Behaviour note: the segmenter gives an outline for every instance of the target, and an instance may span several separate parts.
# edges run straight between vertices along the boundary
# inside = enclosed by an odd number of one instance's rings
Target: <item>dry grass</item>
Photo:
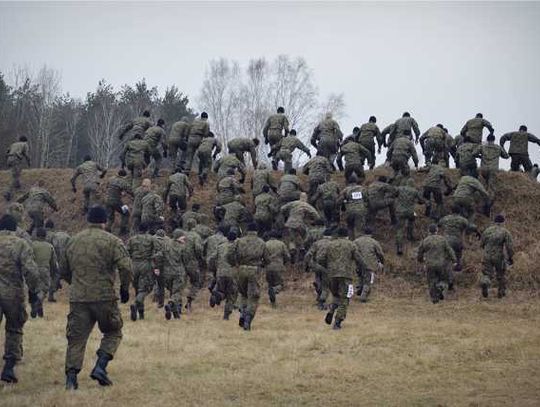
[[[211,309],[206,306],[206,292],[197,302],[193,313],[177,321],[165,321],[161,314],[151,305],[145,321],[133,323],[127,320],[128,307],[121,305],[125,318],[123,342],[109,370],[115,385],[107,389],[101,388],[87,377],[94,362],[99,336],[94,332],[89,343],[84,369],[80,376],[80,390],[75,393],[65,393],[63,366],[66,342],[64,336],[67,308],[64,297],[58,304],[46,304],[46,319],[28,321],[25,331],[25,362],[18,367],[20,382],[15,386],[0,386],[0,406],[65,406],[185,405],[194,406],[335,405],[501,406],[505,405],[536,406],[540,399],[540,305],[536,299],[515,292],[505,300],[480,301],[476,292],[460,293],[459,302],[455,298],[434,306],[422,295],[398,299],[376,294],[370,304],[362,305],[355,301],[341,332],[334,332],[322,322],[323,315],[311,305],[312,298],[294,289],[280,296],[280,308],[273,310],[263,300],[252,331],[247,333],[238,328],[236,320],[221,321],[221,309]],[[300,284],[307,293],[309,281]]]

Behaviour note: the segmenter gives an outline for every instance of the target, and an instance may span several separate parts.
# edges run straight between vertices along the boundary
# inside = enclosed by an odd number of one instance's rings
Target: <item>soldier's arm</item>
[[[491,124],[490,122],[485,119],[483,119],[482,122],[483,126],[487,128],[489,130],[490,134],[492,134],[494,133],[494,129]]]
[[[540,139],[538,139],[535,135],[528,133],[528,141],[532,143],[536,143],[536,144],[540,145]]]
[[[510,133],[506,133],[501,137],[499,142],[500,146],[504,149],[504,145],[507,141],[511,140],[511,135]]]
[[[382,137],[382,134],[378,126],[375,126],[375,136],[377,143],[379,152],[379,154],[381,149],[384,145],[384,137]]]
[[[222,151],[222,146],[220,141],[216,140],[214,142],[214,149],[213,158],[215,159],[220,152]]]
[[[253,167],[256,168],[257,166],[257,153],[255,145],[253,145],[250,149],[250,153],[252,161]]]
[[[505,149],[501,147],[500,150],[500,157],[504,159],[508,159],[509,157],[509,155]]]
[[[113,255],[113,264],[118,271],[120,280],[121,289],[125,290],[129,290],[129,285],[132,280],[132,263],[128,252],[126,248],[120,240],[115,237],[114,240],[110,243],[114,244]]]
[[[18,260],[19,266],[30,292],[35,293],[39,291],[44,289],[46,287],[41,287],[41,285],[38,268],[35,261],[34,253],[30,244],[22,240],[20,244]]]
[[[81,174],[80,169],[78,166],[76,170],[75,170],[73,175],[70,181],[72,186],[72,188],[75,192],[76,186],[76,181],[77,179],[80,175]]]
[[[424,260],[424,253],[425,249],[424,247],[424,243],[423,240],[420,244],[419,248],[418,246],[417,261],[422,263]]]
[[[353,250],[353,254],[357,267],[357,273],[360,277],[368,268],[367,265],[363,259],[359,249],[358,248],[354,243],[351,243],[354,249]]]
[[[270,121],[269,117],[266,121],[262,131],[264,137],[265,143],[266,144],[268,144],[268,130],[270,125]]]
[[[285,136],[287,136],[289,133],[289,122],[287,118],[287,117],[284,116],[283,124]]]
[[[385,261],[384,254],[382,247],[379,242],[376,242],[375,247],[375,253],[378,260],[381,264],[384,264]]]
[[[193,187],[187,176],[186,178],[184,178],[185,185],[188,191],[190,196],[193,194]]]
[[[312,136],[310,140],[310,142],[316,149],[317,147],[317,141],[319,140],[319,136],[320,132],[319,126],[316,126],[312,134]]]
[[[217,160],[214,163],[213,168],[212,168],[215,173],[217,173],[218,172],[221,165],[221,158]]]
[[[505,245],[508,258],[511,264],[513,261],[514,250],[513,245],[513,240],[511,235],[507,230],[505,238]]]
[[[418,124],[414,118],[412,118],[412,127],[416,137],[416,141],[418,144],[418,140],[420,135],[420,130]]]
[[[56,252],[53,247],[51,254],[50,262],[50,266],[51,274],[55,274],[58,273],[59,268],[57,254],[56,256]]]
[[[457,258],[455,253],[453,249],[448,242],[449,241],[445,241],[445,251],[447,252],[448,258],[453,262],[451,263],[455,263],[457,262]]]
[[[468,122],[466,122],[464,126],[462,128],[460,132],[460,135],[464,137],[466,134],[468,130]]]
[[[296,147],[298,148],[305,153],[310,157],[311,157],[311,154],[309,149],[303,142],[298,139],[296,141]]]
[[[53,196],[48,192],[45,195],[45,199],[48,204],[54,211],[58,211],[58,208],[55,200]]]
[[[370,150],[359,144],[361,153],[363,153],[367,158],[370,169],[373,169],[375,165],[375,157],[371,152]]]
[[[119,139],[122,140],[127,132],[133,128],[134,124],[133,122],[129,122],[122,127],[119,132]]]
[[[410,147],[410,151],[411,155],[412,158],[416,168],[418,168],[418,166],[419,162],[417,153],[415,148],[413,144],[411,143]]]
[[[166,185],[166,187],[163,194],[163,200],[166,201],[167,201],[168,195],[169,195],[170,189],[172,185],[172,181],[169,179]]]
[[[336,156],[336,161],[339,171],[344,171],[343,160],[343,155],[341,149]]]
[[[27,192],[24,194],[18,199],[17,200],[18,203],[23,203],[27,200],[29,196],[29,192]]]

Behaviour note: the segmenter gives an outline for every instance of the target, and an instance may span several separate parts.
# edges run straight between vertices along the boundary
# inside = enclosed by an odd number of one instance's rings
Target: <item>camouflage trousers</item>
[[[23,355],[23,327],[28,318],[24,302],[24,297],[22,294],[19,298],[5,298],[0,295],[0,317],[0,321],[5,318],[5,329],[4,360],[10,359],[21,360]]]
[[[324,215],[325,220],[328,225],[336,223],[339,223],[339,212],[336,201],[333,199],[323,199],[318,208]]]
[[[152,168],[152,177],[154,178],[159,176],[159,171],[161,167],[162,157],[162,155],[158,148],[159,147],[154,147],[151,152],[151,156],[153,160],[151,164]]]
[[[423,197],[426,202],[426,216],[431,217],[435,219],[440,219],[443,215],[443,195],[440,187],[427,187],[427,186],[423,188]],[[431,197],[434,201],[436,205],[435,211],[432,209]]]
[[[336,320],[343,320],[346,318],[349,301],[348,293],[349,291],[349,286],[352,285],[352,279],[345,277],[331,277],[330,280],[330,290],[332,294],[332,306],[335,310],[335,316]]]
[[[185,286],[185,279],[183,275],[179,274],[168,274],[163,276],[162,282],[162,286],[163,294],[161,294],[163,299],[165,289],[169,291],[170,299],[173,303],[181,308],[182,304],[182,292]]]
[[[23,165],[22,160],[12,156],[7,157],[7,165],[11,172],[12,178],[10,189],[12,191],[16,189],[21,189],[20,178],[22,171]]]
[[[511,162],[511,171],[520,171],[520,167],[523,166],[525,172],[530,172],[533,166],[530,159],[528,154],[518,154],[512,153],[514,154],[510,154]]]
[[[238,296],[238,292],[235,281],[232,277],[228,276],[218,276],[216,284],[216,289],[220,294],[222,299],[225,301],[224,306],[224,316],[229,316],[232,312]]]
[[[432,300],[437,301],[440,299],[440,292],[441,292],[448,288],[449,278],[449,267],[429,267],[429,265],[426,269],[427,278],[430,296]]]
[[[347,207],[345,216],[350,238],[354,240],[355,239],[362,235],[366,224],[366,219],[367,211],[366,207],[362,204],[358,204],[356,205]]]
[[[212,160],[211,153],[202,152],[198,152],[197,154],[198,160],[199,158],[198,173],[199,177],[202,177],[203,180],[206,180],[210,171],[212,163]]]
[[[498,289],[502,290],[506,289],[507,282],[506,275],[506,262],[504,257],[492,257],[484,256],[483,262],[482,275],[480,281],[481,285],[486,285],[490,287],[492,283],[492,280],[496,279],[498,284]]]
[[[403,175],[404,177],[408,177],[410,174],[410,168],[408,162],[408,157],[397,156],[397,157],[392,158],[391,163],[391,167],[394,171],[394,176],[397,176],[399,174]]]
[[[196,297],[199,291],[202,286],[201,275],[198,265],[194,264],[186,264],[186,272],[187,278],[189,282],[190,287],[187,295],[188,299],[194,300]]]
[[[412,241],[414,237],[413,235],[415,220],[414,212],[412,213],[402,213],[397,215],[396,236],[396,244],[398,247],[402,247],[404,243],[405,235],[409,241]]]
[[[144,302],[147,295],[151,293],[155,282],[155,276],[152,269],[152,264],[147,261],[133,261],[133,285],[136,291],[136,295],[135,302],[139,310],[144,308]]]
[[[183,143],[181,139],[179,138],[175,138],[173,139],[169,138],[168,141],[168,151],[170,160],[174,163],[176,160],[178,156],[179,151],[181,151],[181,146]]]
[[[185,154],[185,160],[182,166],[183,170],[187,173],[190,173],[193,165],[193,159],[199,146],[201,141],[200,137],[196,137],[188,140],[187,148]]]
[[[123,323],[120,311],[116,300],[111,301],[87,302],[71,302],[67,322],[66,334],[68,343],[66,355],[65,370],[79,372],[82,368],[87,341],[96,323],[98,324],[99,329],[103,335],[101,341],[99,349],[97,352],[98,356],[103,355],[107,355],[112,359],[120,344],[122,337],[122,329]]]
[[[259,281],[260,277],[260,271],[258,267],[254,266],[241,265],[238,270],[236,281],[237,286],[240,297],[240,305],[242,310],[250,315],[253,319],[255,316],[260,298],[260,285]]]
[[[463,250],[463,240],[459,237],[449,235],[445,235],[445,237],[454,251],[455,254],[457,259],[457,263],[460,267],[461,265],[462,256]]]
[[[284,267],[280,265],[269,264],[265,268],[265,273],[266,281],[268,285],[268,288],[272,288],[276,294],[282,290],[283,286],[283,281],[282,274],[284,271]]]
[[[497,191],[499,184],[497,173],[500,171],[487,168],[481,168],[480,170],[480,174],[485,181],[487,188],[487,189],[491,196],[494,196],[496,191]]]
[[[143,176],[143,172],[146,166],[144,163],[140,162],[136,162],[134,163],[129,163],[128,162],[127,167],[130,172],[132,180],[132,189],[134,190],[141,185],[141,180]]]
[[[287,226],[285,232],[285,240],[287,244],[289,250],[291,254],[291,258],[293,262],[302,262],[305,252],[304,241],[306,234],[306,229],[304,225],[295,225],[293,226]]]
[[[356,175],[358,182],[358,183],[362,183],[364,181],[365,177],[364,167],[362,164],[358,163],[359,164],[346,164],[345,167],[344,171],[345,179],[349,182],[353,175]]]
[[[293,154],[288,150],[286,149],[280,149],[275,156],[275,160],[276,166],[278,166],[280,161],[283,161],[284,165],[284,174],[288,174],[291,169],[293,168],[292,163]]]
[[[172,211],[175,215],[180,211],[181,213],[186,211],[187,205],[187,198],[184,194],[184,196],[174,194],[170,194],[168,198],[169,207],[170,207]]]
[[[470,176],[476,178],[478,178],[478,170],[476,162],[472,162],[468,163],[460,163],[459,168],[461,177],[462,176]]]
[[[374,231],[375,229],[377,213],[381,210],[388,209],[390,220],[392,225],[395,225],[397,221],[395,213],[395,205],[393,201],[385,201],[381,202],[376,202],[368,204],[367,213],[367,223]]]
[[[470,223],[473,219],[475,214],[476,207],[475,209],[475,202],[473,198],[469,196],[467,197],[458,196],[458,197],[454,196],[453,200],[453,204],[454,208],[458,210],[461,216],[465,217]]]
[[[139,231],[139,227],[141,223],[141,213],[135,212],[133,212],[131,216],[132,222],[131,230],[131,234],[137,234]]]
[[[33,232],[33,231],[44,226],[44,219],[45,215],[43,209],[28,209],[28,214],[31,220],[31,224],[30,228],[28,232],[31,236]]]
[[[85,214],[91,206],[95,205],[98,201],[97,189],[97,185],[93,186],[85,186],[83,190],[83,191],[84,202],[83,207]]]
[[[51,282],[51,271],[49,267],[40,267],[38,271],[39,274],[40,286],[42,290],[38,294],[39,297],[42,302],[46,297],[50,290]]]
[[[129,213],[125,214],[122,210],[123,203],[115,203],[107,202],[106,209],[107,209],[108,217],[107,230],[111,233],[115,222],[115,215],[116,213],[120,214],[121,218],[120,230],[120,234],[124,234],[128,232],[129,217]]]
[[[317,192],[318,186],[324,183],[325,181],[325,177],[316,175],[316,176],[311,175],[309,176],[308,187],[308,202],[313,205],[313,201],[312,199],[316,192]]]
[[[327,270],[322,267],[318,267],[315,271],[315,279],[314,284],[317,295],[317,302],[321,303],[323,304],[327,302],[330,291],[330,281]]]

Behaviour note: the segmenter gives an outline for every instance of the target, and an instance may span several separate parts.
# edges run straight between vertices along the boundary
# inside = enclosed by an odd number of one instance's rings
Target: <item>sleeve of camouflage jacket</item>
[[[416,137],[416,139],[417,141],[420,135],[420,130],[418,124],[415,119],[412,119],[412,127]]]
[[[357,265],[357,273],[360,277],[368,268],[367,265],[363,259],[359,249],[358,248],[354,243],[352,243],[353,249],[353,253],[354,259]]]
[[[76,182],[77,178],[81,175],[80,168],[81,167],[77,167],[75,170],[73,175],[70,181],[73,188],[75,188],[76,184]]]
[[[494,130],[490,122],[485,119],[483,119],[482,122],[483,126],[487,128],[492,135],[494,132]]]
[[[528,141],[532,143],[536,143],[536,144],[540,145],[540,139],[538,139],[535,135],[528,133]]]
[[[451,263],[456,263],[457,259],[456,255],[453,249],[450,245],[448,241],[446,239],[445,244],[445,250],[448,256],[448,260],[449,259],[453,262]]]
[[[507,141],[511,140],[511,133],[506,133],[500,138],[499,142],[500,146],[504,149],[504,145]]]
[[[39,275],[38,268],[35,261],[34,253],[30,244],[23,240],[22,239],[20,243],[19,260],[20,268],[30,292],[35,293],[45,288],[41,286]]]
[[[48,192],[45,195],[45,199],[46,201],[53,210],[57,211],[58,209],[56,202],[53,196]]]
[[[110,244],[114,244],[113,255],[113,262],[114,266],[118,269],[120,280],[120,284],[123,289],[129,289],[129,285],[132,280],[132,264],[127,249],[119,239],[115,238]]]
[[[513,244],[513,240],[511,234],[507,231],[506,230],[505,239],[505,245],[508,258],[508,259],[512,260],[513,258],[514,253]]]

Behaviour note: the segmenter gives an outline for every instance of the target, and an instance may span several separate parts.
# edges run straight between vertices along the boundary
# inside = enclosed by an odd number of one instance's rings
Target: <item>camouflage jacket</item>
[[[166,133],[164,129],[160,126],[155,125],[151,127],[146,130],[144,138],[147,142],[151,149],[153,150],[157,149],[160,144],[166,149],[165,143],[166,139]]]
[[[431,164],[429,167],[428,172],[425,178],[423,186],[429,188],[436,189],[441,188],[443,183],[446,185],[447,189],[451,189],[451,184],[450,179],[446,172],[445,168],[439,165]]]
[[[291,153],[292,154],[297,148],[304,152],[304,153],[309,154],[310,152],[308,147],[306,147],[304,143],[299,139],[295,136],[289,135],[291,136],[284,137],[280,142],[278,148],[278,150],[285,150]]]
[[[198,118],[193,121],[190,127],[189,131],[188,140],[199,140],[199,143],[202,138],[207,137],[210,130],[208,121],[206,119]]]
[[[286,196],[290,194],[301,190],[301,185],[300,180],[297,175],[287,174],[282,176],[281,180],[280,180],[278,192],[279,196]]]
[[[318,273],[327,273],[326,265],[324,255],[325,257],[325,246],[328,246],[332,240],[332,238],[328,236],[324,236],[313,243],[308,250],[304,258],[304,266],[306,271],[310,271]]]
[[[127,177],[115,176],[109,180],[107,188],[107,203],[115,205],[120,205],[122,202],[122,197],[124,193],[131,195],[133,195],[131,183],[129,181]]]
[[[85,189],[96,189],[99,183],[99,179],[104,173],[104,169],[98,164],[93,161],[86,161],[78,166],[75,171],[71,179],[71,183],[73,187],[75,187],[77,178],[80,176],[82,178],[83,184]]]
[[[445,216],[439,220],[439,226],[446,237],[455,239],[462,243],[463,238],[463,234],[468,231],[472,231],[477,230],[475,226],[469,223],[467,219],[457,214],[451,214]]]
[[[369,149],[373,148],[375,144],[374,140],[376,139],[379,147],[383,147],[384,143],[379,127],[374,123],[369,122],[364,124],[360,127],[359,134],[356,141],[365,147]]]
[[[17,200],[18,203],[24,203],[25,208],[28,212],[35,211],[40,211],[44,210],[46,204],[54,210],[58,210],[57,204],[53,197],[46,189],[39,187],[32,187],[30,190]]]
[[[44,240],[36,240],[32,242],[32,248],[34,252],[34,256],[36,264],[40,270],[45,270],[49,275],[50,273],[55,274],[58,270],[58,262],[57,258],[56,253],[53,246],[49,243]]]
[[[12,144],[11,145],[7,151],[7,157],[10,158],[14,158],[20,161],[24,159],[29,160],[29,150],[28,143],[26,142],[16,142]]]
[[[486,127],[491,133],[495,132],[490,122],[482,118],[474,118],[467,121],[462,129],[460,133],[462,137],[468,136],[472,143],[478,144],[482,143],[482,138],[483,128]]]
[[[151,262],[160,248],[156,242],[156,238],[149,234],[138,234],[133,236],[128,240],[127,245],[127,250],[133,262]]]
[[[262,190],[265,185],[267,185],[273,190],[277,190],[276,182],[274,180],[272,176],[272,172],[263,165],[259,165],[259,168],[253,172],[251,180],[251,187],[253,196],[257,196],[263,192]]]
[[[124,148],[122,159],[123,163],[129,166],[137,165],[143,166],[149,163],[151,151],[151,147],[147,141],[139,138],[134,139],[129,141]]]
[[[222,243],[228,241],[224,235],[220,233],[215,233],[207,238],[204,243],[203,250],[203,254],[206,261],[210,267],[210,258],[216,256],[217,251],[217,247]]]
[[[468,142],[470,143],[464,143],[460,145],[457,149],[456,156],[456,161],[460,168],[472,167],[476,166],[476,158],[479,158],[481,155],[481,147],[477,144]]]
[[[133,206],[133,215],[141,216],[142,212],[142,200],[150,191],[149,189],[143,186],[139,186],[135,191],[134,195]]]
[[[504,149],[504,144],[508,141],[510,141],[510,147],[508,151],[509,155],[515,154],[519,154],[528,155],[528,142],[535,143],[540,145],[540,141],[537,137],[532,134],[521,131],[504,134],[500,139],[500,146]]]
[[[457,261],[454,251],[445,237],[438,235],[428,235],[421,243],[418,249],[418,255],[417,257],[419,262],[425,262],[428,268],[435,268],[442,270],[449,266],[451,264]]]
[[[352,242],[345,238],[335,238],[337,239],[332,239],[328,245],[323,246],[321,256],[322,264],[326,266],[330,278],[337,278],[337,277],[353,279],[355,275],[359,275],[367,270],[367,266],[363,259],[358,247]]]
[[[365,235],[358,238],[353,242],[357,247],[363,259],[366,264],[367,270],[374,272],[378,270],[379,264],[384,264],[384,255],[382,247],[378,241],[369,235]]]
[[[397,196],[395,200],[395,211],[398,216],[405,216],[409,217],[414,216],[415,210],[415,204],[418,203],[423,204],[424,201],[420,193],[416,188],[412,186],[407,186],[405,185],[397,187]]]
[[[169,176],[166,189],[164,195],[165,200],[170,195],[180,197],[187,197],[191,195],[193,191],[193,188],[189,180],[189,177],[185,174],[177,172]]]
[[[395,140],[389,148],[387,154],[387,160],[402,160],[407,161],[412,157],[415,166],[418,166],[418,156],[414,144],[407,138],[402,137]]]
[[[359,185],[349,185],[342,190],[338,203],[340,205],[344,205],[347,211],[354,210],[365,210],[366,206],[366,202],[364,198],[364,188]]]
[[[315,208],[306,202],[303,202],[298,200],[296,201],[290,202],[283,206],[282,205],[281,211],[287,220],[285,226],[290,228],[305,227],[307,219],[315,220],[320,219],[320,215]]]
[[[511,233],[504,227],[496,224],[487,228],[483,233],[481,239],[481,246],[484,250],[485,257],[496,260],[503,260],[505,253],[505,249],[508,260],[513,258],[513,243]]]
[[[245,177],[245,167],[243,163],[237,159],[235,155],[228,155],[224,156],[215,161],[213,168],[214,172],[218,173],[218,181],[228,175],[229,168],[240,172]]]
[[[479,193],[484,199],[488,199],[488,194],[481,182],[475,178],[470,176],[464,176],[460,178],[460,180],[453,196],[461,198],[469,198],[473,197],[475,193]]]
[[[320,202],[329,201],[337,202],[340,195],[340,189],[338,184],[334,181],[330,180],[319,185],[315,193],[312,198],[312,202],[316,203]]]
[[[411,117],[403,117],[399,119],[394,123],[395,128],[394,130],[396,134],[396,139],[403,137],[407,138],[412,139],[412,133],[414,132],[417,141],[420,135],[420,130],[418,125],[415,119]]]
[[[143,223],[152,222],[156,222],[160,220],[160,217],[163,217],[164,215],[165,206],[162,197],[156,193],[150,192],[143,197],[141,202],[142,206],[142,210],[141,219]]]
[[[271,219],[278,215],[280,207],[278,199],[273,195],[269,193],[262,193],[255,198],[255,219]]]
[[[269,135],[282,135],[283,130],[285,131],[285,135],[287,135],[289,131],[289,122],[286,116],[282,113],[278,113],[270,116],[267,120],[263,129],[263,134],[266,138]]]
[[[289,252],[286,246],[281,240],[272,239],[265,242],[266,248],[264,252],[264,266],[268,268],[276,268],[283,269],[288,262],[289,264],[290,258]]]
[[[303,167],[302,173],[309,175],[309,179],[312,181],[324,182],[328,177],[334,170],[328,159],[322,156],[317,155],[309,160]]]
[[[499,158],[503,158],[505,159],[509,158],[508,153],[501,147],[493,143],[487,143],[482,145],[480,149],[481,157],[481,168],[492,170],[499,170]]]
[[[221,143],[214,137],[209,136],[203,138],[198,148],[198,154],[202,154],[210,156],[213,151],[215,156],[220,153],[222,149]]]
[[[236,240],[233,244],[231,251],[231,264],[242,266],[250,266],[261,267],[262,265],[266,249],[266,245],[264,241],[258,237],[256,232],[248,231],[245,236]]]
[[[169,134],[168,140],[169,144],[178,144],[182,141],[186,142],[188,137],[190,126],[186,121],[181,120],[176,122],[171,126],[171,130]]]
[[[342,158],[346,159],[345,160],[345,165],[363,165],[367,158],[367,160],[371,168],[375,166],[375,158],[367,148],[359,142],[349,141],[342,145],[339,152],[337,157],[338,163],[342,163]]]
[[[231,263],[231,259],[233,256],[234,242],[231,242],[226,239],[217,245],[214,255],[209,257],[209,268],[214,268],[216,271],[216,278],[225,277],[233,277],[233,272],[235,267]]]

